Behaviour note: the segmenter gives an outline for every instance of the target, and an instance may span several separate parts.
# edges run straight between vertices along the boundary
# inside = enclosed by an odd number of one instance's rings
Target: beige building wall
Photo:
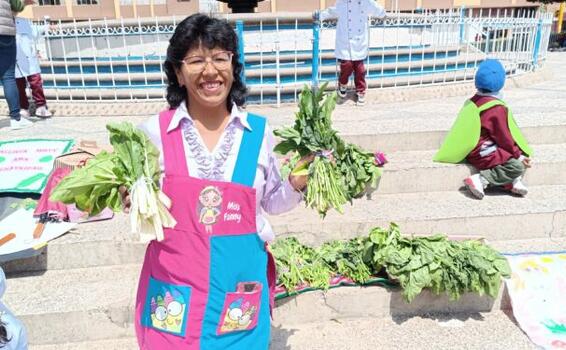
[[[30,10],[26,10],[25,16],[40,20],[47,16],[52,20],[68,21],[74,19],[80,20],[89,19],[146,17],[165,16],[183,16],[198,12],[199,0],[167,0],[166,4],[148,5],[121,5],[119,0],[98,0],[98,5],[76,5],[76,0],[60,0],[62,5],[50,6],[43,6],[35,5]],[[498,8],[535,7],[539,5],[523,0],[376,0],[389,11],[397,8],[402,11],[410,11],[417,8],[430,9],[444,9],[463,6],[470,8]],[[310,12],[335,5],[336,0],[266,0],[259,3],[256,12]],[[227,4],[222,4],[223,12],[228,12]]]

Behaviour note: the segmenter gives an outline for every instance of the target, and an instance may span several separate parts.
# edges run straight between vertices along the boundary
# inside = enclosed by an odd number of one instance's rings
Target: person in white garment
[[[336,5],[328,8],[320,12],[319,17],[321,21],[329,19],[337,19],[335,54],[340,64],[340,69],[338,89],[338,94],[341,98],[345,98],[347,94],[347,85],[350,76],[354,73],[354,79],[358,105],[364,105],[367,86],[365,78],[366,72],[364,61],[368,55],[368,18],[373,17],[384,18],[387,12],[373,0],[337,0]]]
[[[16,25],[16,32],[17,54],[15,75],[20,99],[20,115],[26,118],[30,117],[29,102],[26,93],[26,85],[29,85],[35,105],[35,116],[41,118],[48,118],[53,115],[48,109],[44,92],[40,65],[36,48],[36,42],[44,30],[44,28],[34,26],[30,20],[22,17],[16,17],[15,21]]]
[[[1,300],[6,289],[6,280],[4,272],[2,268],[0,268],[0,348],[3,350],[28,350],[28,340],[26,330],[23,325],[12,313]]]

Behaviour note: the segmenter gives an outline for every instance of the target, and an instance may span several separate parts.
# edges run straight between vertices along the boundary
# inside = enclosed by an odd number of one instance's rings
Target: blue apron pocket
[[[142,325],[163,332],[183,337],[186,335],[187,319],[189,310],[191,291],[191,287],[171,284],[154,279],[150,276],[142,318]]]
[[[226,293],[224,304],[218,326],[217,331],[217,335],[240,331],[246,331],[254,329],[257,325],[261,302],[262,284],[258,282],[242,282],[237,285],[236,292],[232,292]]]

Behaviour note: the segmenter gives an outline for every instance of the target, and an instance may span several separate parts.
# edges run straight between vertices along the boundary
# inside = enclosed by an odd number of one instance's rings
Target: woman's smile
[[[206,81],[199,84],[199,89],[203,91],[206,95],[215,95],[219,93],[223,87],[224,85],[221,81],[217,80],[214,80],[210,81]]]

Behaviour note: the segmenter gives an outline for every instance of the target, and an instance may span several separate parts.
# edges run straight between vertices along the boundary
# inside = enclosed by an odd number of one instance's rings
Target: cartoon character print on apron
[[[268,349],[270,334],[270,315],[275,277],[273,260],[266,246],[257,234],[256,221],[256,194],[253,186],[265,128],[265,118],[253,115],[247,115],[252,131],[245,129],[231,182],[210,181],[191,177],[185,157],[181,128],[166,132],[175,110],[168,110],[160,114],[160,126],[164,152],[165,176],[163,180],[163,190],[172,200],[171,212],[178,222],[175,229],[165,229],[165,238],[162,242],[152,241],[147,249],[139,283],[136,305],[136,331],[140,348],[149,350],[164,349],[211,350]]]

